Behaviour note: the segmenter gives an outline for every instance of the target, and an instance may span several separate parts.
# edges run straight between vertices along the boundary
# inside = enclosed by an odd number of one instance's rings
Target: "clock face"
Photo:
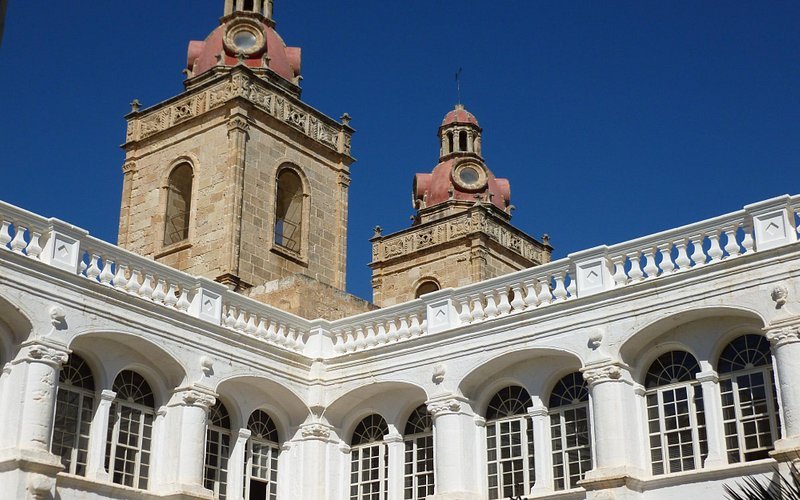
[[[455,167],[451,175],[453,182],[462,189],[468,191],[478,191],[484,188],[488,180],[488,174],[484,167],[474,162],[462,162]]]
[[[235,20],[228,26],[224,38],[224,43],[229,53],[238,54],[242,54],[248,56],[258,53],[265,48],[265,35],[263,27],[258,23],[250,19],[245,18]]]
[[[477,183],[480,179],[480,175],[478,171],[471,165],[467,165],[459,170],[458,176],[462,183],[469,185]]]
[[[246,51],[252,49],[257,43],[257,38],[251,31],[247,30],[240,30],[233,34],[233,44],[239,49]]]

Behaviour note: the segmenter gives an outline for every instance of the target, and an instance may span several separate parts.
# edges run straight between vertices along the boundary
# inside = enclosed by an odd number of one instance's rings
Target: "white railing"
[[[519,313],[591,296],[606,291],[722,262],[796,242],[800,213],[800,196],[789,195],[746,206],[743,210],[611,246],[603,246],[572,254],[563,259],[459,288],[441,290],[412,301],[334,321],[318,320],[310,321],[238,294],[213,281],[181,272],[92,237],[86,231],[56,219],[47,219],[0,201],[0,251],[12,252],[72,273],[115,291],[172,309],[283,349],[315,356],[329,357],[346,355]]]

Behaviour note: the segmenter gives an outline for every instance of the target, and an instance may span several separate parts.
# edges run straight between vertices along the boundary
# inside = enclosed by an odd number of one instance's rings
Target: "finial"
[[[130,104],[131,108],[131,112],[135,112],[134,113],[139,111],[141,107],[141,105],[138,99],[134,99]]]
[[[349,126],[350,122],[353,118],[349,115],[350,114],[346,112],[342,115],[341,115],[340,119],[343,125],[348,126]]]
[[[542,241],[544,245],[549,245],[550,238],[549,234],[545,233],[542,237]]]
[[[373,238],[380,237],[382,236],[382,230],[381,226],[377,225],[374,228],[374,233]]]
[[[455,74],[455,78],[457,90],[457,102],[460,106],[461,102],[461,77],[462,69],[460,66]]]

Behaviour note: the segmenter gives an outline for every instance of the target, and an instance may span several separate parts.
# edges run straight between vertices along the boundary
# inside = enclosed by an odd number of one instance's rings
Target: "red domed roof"
[[[301,63],[301,48],[287,47],[279,35],[271,26],[264,22],[257,22],[265,37],[265,47],[243,57],[242,63],[251,68],[260,68],[267,67],[286,80],[295,84],[300,73]],[[188,48],[187,67],[195,77],[218,65],[234,66],[240,63],[237,55],[225,44],[224,40],[227,29],[231,24],[237,22],[235,17],[217,28],[203,41],[191,41]],[[222,55],[222,60],[217,59]]]
[[[453,200],[475,202],[477,197],[487,200],[487,193],[491,194],[491,203],[504,212],[510,204],[510,185],[507,179],[496,178],[487,168],[470,159],[454,159],[442,161],[428,174],[416,174],[414,181],[414,198],[418,200],[424,200],[426,208],[446,202],[451,199],[451,189]],[[476,166],[484,171],[486,182],[480,189],[467,189],[453,181],[453,170],[462,163]]]
[[[477,126],[479,126],[478,122],[475,116],[465,109],[462,104],[457,104],[454,109],[446,114],[442,122],[442,126],[453,124],[471,124]]]

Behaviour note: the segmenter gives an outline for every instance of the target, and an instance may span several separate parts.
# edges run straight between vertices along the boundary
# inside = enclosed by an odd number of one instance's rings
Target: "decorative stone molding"
[[[771,294],[771,298],[776,304],[776,308],[779,309],[784,305],[785,305],[788,299],[788,289],[782,284],[778,284],[772,289]]]
[[[434,367],[433,371],[432,380],[436,385],[440,384],[444,381],[446,372],[446,366],[442,363],[437,363]]]
[[[792,325],[790,326],[769,330],[765,333],[773,348],[778,348],[793,343],[800,342],[800,325]]]
[[[113,402],[116,397],[116,392],[115,392],[111,390],[105,389],[101,391],[100,397],[102,401]]]
[[[246,117],[240,115],[235,115],[227,122],[228,133],[236,131],[247,133],[250,128],[250,124]]]
[[[43,474],[35,473],[31,473],[28,478],[27,483],[27,489],[32,500],[43,500],[49,498],[51,493],[54,489],[56,484],[55,478],[47,476]]]
[[[54,346],[50,346],[40,343],[27,344],[27,351],[11,363],[15,364],[23,362],[41,362],[53,365],[59,367],[68,360],[68,352]]]
[[[456,399],[449,399],[445,400],[427,402],[427,408],[430,414],[435,418],[441,415],[457,413],[461,411],[462,406],[461,402]]]
[[[300,431],[303,438],[307,439],[326,440],[330,438],[331,434],[330,428],[323,424],[317,423],[310,423],[312,424],[307,424],[301,427]]]
[[[176,390],[175,393],[178,397],[178,401],[177,405],[186,406],[194,406],[201,407],[206,410],[210,409],[216,402],[216,395],[206,388],[192,387],[188,388],[181,388]]]
[[[401,443],[403,442],[403,438],[400,434],[395,431],[396,432],[391,432],[387,434],[383,437],[383,441],[388,444],[395,443]]]
[[[533,418],[536,417],[545,417],[548,415],[548,411],[546,407],[540,405],[540,406],[529,407],[527,410],[529,416]]]
[[[706,382],[719,383],[719,377],[717,372],[713,370],[707,370],[709,371],[699,372],[696,376],[697,380],[702,383]]]
[[[596,367],[589,367],[582,369],[584,379],[590,388],[595,385],[601,383],[613,381],[622,381],[622,368],[615,364],[607,364]]]
[[[49,311],[49,315],[52,326],[57,329],[62,329],[66,327],[66,312],[64,308],[60,305],[57,304],[50,307]]]

